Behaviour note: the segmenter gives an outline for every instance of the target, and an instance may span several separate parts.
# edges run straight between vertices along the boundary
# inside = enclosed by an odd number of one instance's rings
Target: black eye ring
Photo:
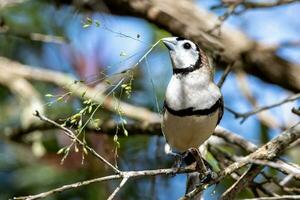
[[[191,44],[187,42],[183,44],[184,49],[190,49],[191,48]]]

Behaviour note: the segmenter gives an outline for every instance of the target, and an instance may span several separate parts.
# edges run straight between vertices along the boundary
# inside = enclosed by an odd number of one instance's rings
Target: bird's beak
[[[163,38],[162,41],[167,48],[171,51],[171,50],[175,50],[175,47],[177,43],[176,37],[165,37],[167,38]]]

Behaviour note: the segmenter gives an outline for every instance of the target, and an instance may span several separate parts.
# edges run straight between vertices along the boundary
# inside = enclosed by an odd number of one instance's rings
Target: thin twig
[[[125,184],[129,178],[130,177],[127,177],[123,178],[119,185],[114,191],[108,198],[107,200],[113,200],[113,199],[115,196]]]
[[[56,188],[52,190],[35,195],[24,196],[20,197],[15,197],[12,199],[17,200],[33,200],[47,197],[48,196],[57,193],[82,186],[88,185],[93,183],[119,179],[124,178],[122,179],[136,178],[149,176],[166,175],[173,175],[174,173],[174,168],[168,168],[166,169],[145,170],[137,171],[124,171],[120,173],[115,175],[111,175],[103,177],[101,177],[89,180],[75,183]],[[191,166],[186,166],[188,167],[177,169],[179,170],[175,173],[178,174],[194,172],[195,170],[196,169]]]
[[[48,43],[61,44],[65,44],[69,41],[67,39],[61,36],[48,35],[39,33],[24,33],[15,31],[6,26],[2,27],[0,25],[0,35],[3,35],[8,37],[12,37],[21,38],[26,40],[30,40],[39,42]]]
[[[12,198],[15,200],[32,200],[44,198],[50,195],[61,192],[71,189],[87,185],[98,182],[101,182],[111,180],[119,179],[121,178],[121,174],[116,174],[118,175],[113,175],[97,178],[80,182],[72,183],[74,184],[65,185],[61,187],[56,188],[52,190],[35,195],[24,196],[16,197]]]
[[[299,0],[278,0],[276,1],[267,2],[269,1],[262,2],[246,1],[242,1],[244,2],[240,4],[242,5],[248,9],[265,8],[275,7],[278,6],[290,4],[300,2]]]
[[[299,2],[299,0],[286,0],[268,1],[255,1],[237,0],[223,0],[222,3],[215,5],[210,7],[210,9],[218,9],[227,8],[234,5],[237,6],[242,6],[242,11],[246,11],[248,9],[253,9],[270,8],[285,5]]]
[[[272,197],[266,197],[254,198],[242,199],[245,200],[289,200],[296,199],[300,199],[300,195],[284,195],[280,196]]]
[[[218,85],[218,86],[220,89],[223,85],[227,77],[231,70],[233,65],[234,65],[234,61],[233,63],[228,64],[222,75],[222,76],[219,81],[217,85]]]
[[[247,112],[243,113],[240,113],[235,111],[230,108],[226,107],[224,107],[236,117],[234,118],[242,118],[241,123],[243,123],[246,119],[252,115],[254,115],[263,111],[279,106],[286,103],[294,101],[300,98],[300,93],[299,93],[292,95],[285,99],[273,104],[265,106],[255,109],[252,111]]]
[[[300,106],[298,109],[294,108],[292,108],[292,113],[296,114],[296,115],[300,116]]]
[[[42,115],[37,111],[33,114],[41,120],[51,124],[62,130],[65,134],[66,135],[73,140],[74,140],[83,147],[87,149],[90,153],[103,162],[108,166],[113,169],[116,173],[120,173],[120,170],[119,170],[110,163],[104,158],[100,155],[93,149],[77,138],[75,134],[69,129],[48,118],[47,117]]]
[[[265,166],[268,166],[278,170],[289,174],[293,176],[294,177],[298,177],[296,178],[300,179],[300,168],[297,166],[295,166],[289,165],[283,162],[277,161],[279,162],[274,162],[266,160],[257,160],[251,159],[248,161],[254,164]]]
[[[243,70],[239,69],[237,70],[236,71],[236,78],[239,84],[238,85],[242,93],[245,97],[250,103],[253,107],[254,109],[259,107],[259,105],[255,97],[254,96],[250,86],[250,84],[247,80],[247,75]],[[280,125],[274,117],[270,113],[266,112],[263,113],[258,113],[257,117],[262,123],[263,124],[268,127],[274,129],[280,128],[283,130],[286,128],[282,126],[284,125]]]

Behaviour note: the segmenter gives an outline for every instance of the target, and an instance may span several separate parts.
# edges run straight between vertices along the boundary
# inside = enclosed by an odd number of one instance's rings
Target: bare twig
[[[64,133],[70,138],[75,141],[83,147],[85,148],[93,155],[104,163],[116,172],[117,174],[121,172],[120,170],[119,170],[110,163],[104,158],[101,156],[93,149],[83,142],[77,138],[75,134],[69,129],[48,118],[47,117],[42,115],[37,111],[35,112],[35,116],[36,116],[41,120],[51,124],[64,131],[62,132]]]
[[[234,62],[229,64],[228,65],[224,71],[221,78],[220,79],[217,85],[219,86],[217,87],[221,88],[223,85],[226,79],[232,68],[234,64]]]
[[[294,108],[292,108],[292,112],[297,115],[300,116],[300,106],[298,109]]]
[[[15,37],[27,40],[29,40],[46,43],[65,44],[68,42],[67,39],[61,36],[50,35],[39,33],[27,33],[13,30],[7,26],[5,24],[5,21],[4,24],[4,25],[0,26],[0,35],[2,35],[10,37]],[[0,3],[1,4],[1,0]],[[0,6],[1,8],[1,5]]]
[[[109,196],[107,200],[113,200],[113,199],[115,196],[125,184],[129,178],[130,177],[124,177],[117,188],[115,189],[113,193]]]
[[[233,184],[221,195],[220,200],[229,200],[234,199],[234,198],[238,192],[240,192],[242,189],[247,187],[257,175],[263,168],[263,167],[255,165],[253,165],[246,171],[245,171],[243,175]]]
[[[236,76],[238,83],[238,85],[241,91],[246,98],[254,108],[255,109],[259,107],[259,105],[255,97],[254,96],[249,83],[247,80],[247,76],[245,72],[241,70],[236,70]],[[265,113],[258,113],[257,117],[264,125],[270,128],[280,128],[283,130],[286,128],[284,127],[278,123],[276,119],[270,114],[267,112],[263,112]]]
[[[71,189],[87,185],[98,182],[101,182],[111,180],[119,179],[121,178],[121,174],[116,174],[118,175],[113,175],[97,178],[85,181],[75,183],[56,188],[52,190],[35,195],[24,196],[16,197],[12,198],[15,200],[32,200],[44,198],[51,195]]]
[[[245,150],[249,153],[251,153],[257,150],[258,147],[254,144],[249,141],[246,140],[239,135],[228,130],[222,127],[218,126],[217,127],[214,132],[214,135],[219,137],[223,139],[230,144],[233,144],[240,147],[241,148]]]
[[[242,1],[241,5],[248,9],[263,8],[267,8],[279,6],[284,5],[295,3],[299,3],[300,1],[298,0],[278,0],[276,1],[266,1],[262,2],[254,1]]]
[[[237,6],[242,6],[243,8],[242,10],[243,12],[247,10],[248,9],[255,9],[266,8],[270,8],[279,6],[286,5],[299,2],[299,0],[286,0],[268,1],[262,1],[236,0],[222,0],[222,3],[212,6],[211,9],[217,9],[229,7],[234,5]]]
[[[283,196],[269,197],[264,197],[256,198],[242,199],[245,200],[287,200],[300,199],[300,195],[281,195]]]
[[[243,123],[246,119],[252,115],[254,115],[263,111],[279,106],[286,103],[294,101],[300,98],[300,93],[292,95],[285,99],[273,104],[266,106],[261,107],[248,112],[243,113],[239,113],[227,107],[225,108],[229,111],[237,118],[242,118],[241,123]]]
[[[94,179],[89,180],[75,183],[69,185],[65,185],[61,187],[56,188],[47,192],[41,193],[36,195],[32,195],[20,197],[15,197],[12,199],[17,200],[32,200],[37,199],[44,198],[50,195],[68,190],[93,183],[106,181],[120,179],[126,179],[144,177],[148,176],[167,175],[173,175],[174,173],[174,168],[168,168],[166,169],[145,170],[137,171],[123,171],[120,173],[115,175],[111,175]],[[192,168],[192,166],[187,166],[189,167],[181,168],[175,173],[178,174],[187,173],[195,171],[195,168]]]
[[[254,164],[265,166],[268,166],[283,172],[288,174],[299,179],[300,181],[300,168],[297,166],[289,165],[281,161],[271,162],[273,161],[261,160],[253,160],[251,159],[248,161]]]

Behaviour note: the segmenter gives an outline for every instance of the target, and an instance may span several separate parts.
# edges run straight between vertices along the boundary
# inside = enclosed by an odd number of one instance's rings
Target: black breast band
[[[222,97],[216,101],[216,103],[209,108],[205,109],[194,110],[194,108],[192,107],[187,108],[179,110],[175,110],[171,108],[167,105],[166,101],[164,102],[164,106],[168,112],[176,116],[182,117],[187,116],[200,115],[198,116],[205,115],[209,115],[213,113],[219,109],[219,108],[223,106],[223,104]]]

